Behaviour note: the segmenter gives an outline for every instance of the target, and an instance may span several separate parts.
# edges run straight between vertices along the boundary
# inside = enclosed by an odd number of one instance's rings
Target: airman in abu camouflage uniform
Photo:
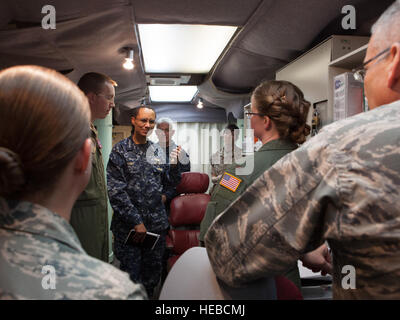
[[[373,28],[373,35],[369,44],[365,60],[365,89],[370,108],[374,110],[331,124],[301,147],[283,158],[261,176],[223,213],[216,219],[206,235],[205,240],[210,260],[218,277],[234,287],[258,278],[280,273],[305,253],[314,250],[327,240],[333,253],[333,298],[400,299],[400,208],[397,203],[400,198],[400,43],[396,42],[400,37],[400,1],[396,1],[382,16]],[[349,275],[354,277],[354,288],[345,284]],[[347,266],[355,267],[354,275],[347,274]],[[388,47],[386,54],[378,54]]]
[[[60,216],[41,206],[28,202],[6,201],[0,197],[0,299],[124,299],[142,299],[147,297],[142,285],[132,283],[127,273],[122,272],[109,264],[104,263],[87,255],[80,244],[78,239],[71,226]],[[44,266],[55,267],[54,288],[46,286],[52,282],[45,279],[52,274],[43,271]]]
[[[237,133],[235,136],[235,130],[239,129],[236,124],[231,123],[226,126],[224,130],[223,139],[223,147],[219,150],[214,153],[210,156],[211,176],[212,187],[210,190],[210,194],[214,191],[217,186],[227,167],[238,161],[242,159],[242,149],[237,146],[235,142],[238,138]]]
[[[114,235],[114,246],[116,256],[121,263],[120,268],[129,273],[132,280],[143,283],[150,297],[152,297],[153,291],[160,279],[162,267],[162,257],[166,248],[165,238],[169,225],[164,203],[174,195],[175,187],[180,181],[180,172],[177,166],[170,166],[162,161],[160,152],[151,141],[147,141],[147,136],[154,127],[155,113],[152,109],[145,107],[138,107],[132,117],[132,123],[134,127],[133,135],[121,141],[115,145],[111,153],[107,168],[107,182],[109,198],[114,211],[111,224],[111,229]],[[160,238],[153,250],[124,244],[129,232],[134,228],[139,237],[144,236],[146,231],[160,234]]]
[[[90,136],[90,118],[91,114],[87,98],[73,82],[54,70],[35,66],[17,66],[0,71],[0,271],[0,299],[142,299],[147,297],[143,287],[131,282],[128,275],[108,264],[90,256],[83,249],[72,227],[68,223],[73,205],[86,186],[91,177],[91,154],[93,145]]]

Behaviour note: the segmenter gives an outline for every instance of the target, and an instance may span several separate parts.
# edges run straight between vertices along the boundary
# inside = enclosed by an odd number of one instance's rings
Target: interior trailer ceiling
[[[199,85],[198,97],[202,97],[205,105],[202,113],[194,107],[195,103],[165,104],[159,103],[154,105],[158,111],[178,121],[225,121],[230,111],[238,118],[244,104],[248,103],[251,90],[262,80],[275,78],[275,71],[333,34],[370,36],[370,27],[393,0],[212,0],[68,0],[1,0],[0,5],[0,68],[23,64],[36,64],[62,71],[75,82],[86,72],[95,71],[107,74],[118,82],[116,101],[117,109],[115,120],[120,124],[129,124],[129,110],[139,105],[148,90],[136,24],[160,23],[173,24],[201,24],[238,26],[239,30],[208,74],[192,76],[192,81]],[[344,16],[341,12],[344,5],[353,5],[356,9],[356,30],[344,30],[341,26],[341,21]],[[56,10],[56,29],[41,29],[41,22],[44,16],[41,8],[46,5],[53,5]],[[128,71],[121,67],[124,55],[120,50],[124,47],[134,47],[134,70]]]

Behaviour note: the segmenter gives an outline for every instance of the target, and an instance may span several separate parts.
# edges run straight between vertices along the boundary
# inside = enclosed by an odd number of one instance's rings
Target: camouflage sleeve
[[[118,150],[115,147],[110,154],[109,161],[107,167],[107,186],[110,203],[113,209],[115,214],[120,214],[125,221],[129,224],[133,226],[143,223],[141,216],[138,211],[136,207],[133,205],[127,192],[126,193],[127,183],[124,171],[125,164],[125,160]]]
[[[176,188],[165,188],[164,186],[163,193],[164,194],[165,194],[167,201],[170,201],[175,197],[176,193]]]
[[[176,188],[173,185],[172,186],[168,177],[168,173],[165,173],[163,177],[163,189],[162,193],[166,195],[167,201],[171,201],[175,196],[176,192]]]
[[[190,163],[189,156],[185,151],[184,154],[182,163],[180,158],[179,161],[177,165],[177,171],[179,171],[179,177],[174,173],[172,173],[172,181],[170,177],[166,177],[163,192],[166,196],[168,201],[171,201],[176,195],[176,187],[179,183],[181,178],[181,174],[184,172],[190,172]]]
[[[168,201],[172,200],[172,199],[176,194],[176,187],[179,183],[181,179],[181,172],[178,165],[175,166],[171,166],[170,165],[169,170],[165,170],[165,172],[163,175],[162,181],[163,185],[163,191],[162,191],[166,196]]]
[[[183,154],[182,158],[179,158],[179,163],[178,161],[179,167],[179,169],[181,173],[184,172],[190,172],[191,167],[190,162],[190,158],[189,154],[185,151],[183,149]]]
[[[339,202],[335,187],[336,179],[336,169],[327,159],[327,147],[313,139],[309,148],[302,147],[284,157],[256,180],[243,194],[215,219],[205,237],[205,242],[210,261],[217,276],[231,286],[239,286],[247,282],[263,277],[281,274],[289,269],[299,258],[303,253],[313,250],[322,244],[325,232],[323,220],[330,219],[329,212],[336,213],[335,204]]]
[[[216,164],[215,166],[213,159],[214,160],[212,155],[210,158],[211,174],[211,179],[214,184],[217,181],[214,181],[216,176],[218,175],[216,168]]]
[[[184,164],[184,163],[179,162],[179,170],[181,173],[184,172],[190,172],[191,167],[190,162],[188,159],[188,162]],[[189,156],[186,153],[186,158],[189,159]]]
[[[167,178],[171,186],[175,187],[180,183],[181,179],[181,170],[180,172],[179,167],[177,164],[176,166],[172,165],[170,168],[170,170],[168,172]]]

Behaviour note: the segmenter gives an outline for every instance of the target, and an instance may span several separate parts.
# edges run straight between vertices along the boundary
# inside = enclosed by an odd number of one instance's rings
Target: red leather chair
[[[169,221],[171,228],[167,236],[167,249],[171,253],[167,261],[167,271],[169,271],[179,256],[192,247],[199,246],[199,232],[200,224],[204,216],[208,202],[210,201],[210,195],[203,193],[207,191],[209,183],[209,177],[207,174],[195,172],[184,172],[181,181],[177,188],[178,196],[171,200]]]
[[[283,276],[275,276],[275,282],[277,294],[277,299],[280,300],[303,300],[303,297],[301,291],[292,281],[287,278]]]

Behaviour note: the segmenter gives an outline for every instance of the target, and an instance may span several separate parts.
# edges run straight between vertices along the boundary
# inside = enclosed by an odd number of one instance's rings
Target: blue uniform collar
[[[133,140],[132,135],[126,139],[126,150],[129,151],[137,150],[139,148],[145,148],[147,149],[152,143],[151,141],[147,140],[145,144],[136,144]]]

